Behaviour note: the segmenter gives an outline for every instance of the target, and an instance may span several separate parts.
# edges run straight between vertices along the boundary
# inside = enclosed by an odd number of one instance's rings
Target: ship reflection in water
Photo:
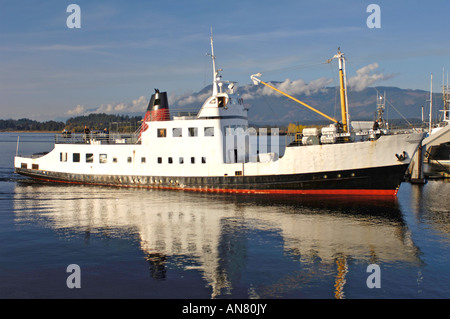
[[[263,298],[294,297],[343,298],[354,289],[369,292],[366,286],[366,266],[376,263],[382,267],[401,264],[405,267],[419,267],[421,263],[419,250],[412,241],[410,232],[404,221],[396,199],[392,198],[334,198],[269,196],[192,193],[135,189],[97,188],[86,186],[70,186],[48,185],[30,182],[16,184],[14,202],[16,223],[36,223],[52,229],[60,236],[85,242],[86,246],[93,245],[90,238],[116,238],[135,242],[143,252],[144,258],[127,262],[148,263],[150,275],[146,280],[170,282],[170,272],[181,272],[188,276],[193,272],[202,278],[199,289],[208,289],[211,298]],[[348,283],[352,268],[359,270],[358,283]],[[365,297],[356,290],[353,295]],[[195,283],[189,289],[196,290]]]

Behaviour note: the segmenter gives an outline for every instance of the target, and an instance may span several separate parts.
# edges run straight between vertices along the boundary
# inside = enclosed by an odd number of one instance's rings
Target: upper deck
[[[134,133],[98,133],[92,132],[94,133],[83,134],[85,133],[61,133],[55,135],[55,144],[91,144],[95,145],[106,144],[140,144],[141,142],[138,134]]]

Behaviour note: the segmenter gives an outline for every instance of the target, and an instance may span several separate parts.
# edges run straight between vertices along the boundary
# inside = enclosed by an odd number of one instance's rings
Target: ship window
[[[32,169],[38,170],[39,168],[39,164],[32,164]]]
[[[27,169],[27,163],[21,163],[21,168],[23,168]]]
[[[204,130],[204,136],[214,136],[214,127],[205,127]]]
[[[235,176],[242,176],[242,171],[235,171]]]
[[[117,157],[113,157],[113,158],[112,162],[115,163],[119,162],[118,161]]]
[[[195,164],[195,157],[191,157],[191,163],[194,164]]]
[[[218,107],[224,107],[226,104],[226,98],[225,96],[221,96],[219,97],[218,98]]]
[[[158,157],[157,159],[157,163],[160,164],[162,163],[162,157]]]
[[[179,157],[179,164],[183,164],[184,162],[184,158],[183,157]]]
[[[61,152],[60,155],[60,161],[63,162],[67,162],[67,153],[65,152]]]
[[[132,157],[127,157],[127,163],[132,163]]]
[[[141,163],[146,163],[146,158],[145,157],[141,157]]]
[[[173,137],[182,137],[182,129],[180,128],[173,128]]]
[[[160,137],[166,137],[166,129],[164,128],[160,128],[158,129],[157,130],[157,136]]]
[[[107,163],[107,154],[100,154],[99,157],[99,163]]]
[[[189,129],[188,127],[188,136],[193,137],[198,136],[198,128],[194,127],[190,127]]]
[[[73,162],[80,162],[80,153],[73,153]]]
[[[202,163],[205,164],[206,162],[206,157],[202,157]]]
[[[168,158],[168,163],[171,164],[173,163],[173,158],[171,157]]]
[[[86,163],[93,163],[94,155],[91,153],[87,153],[86,156]]]

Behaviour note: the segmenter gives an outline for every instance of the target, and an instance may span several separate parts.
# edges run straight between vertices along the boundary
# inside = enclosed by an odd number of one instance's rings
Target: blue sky
[[[172,101],[200,90],[211,82],[211,61],[206,55],[210,50],[210,28],[213,28],[217,63],[225,79],[238,81],[240,86],[250,84],[250,74],[263,72],[262,79],[268,81],[301,80],[307,83],[336,76],[335,68],[320,63],[335,55],[338,46],[347,56],[347,77],[356,77],[357,71],[371,65],[366,76],[374,76],[369,84],[428,90],[430,86],[430,74],[433,73],[433,91],[440,92],[443,70],[450,69],[450,0],[415,1],[300,0],[282,1],[210,0],[170,1],[123,1],[111,0],[71,1],[51,0],[46,1],[2,0],[0,6],[0,119],[28,117],[39,120],[57,119],[85,113],[91,110],[110,112],[115,114],[131,110],[143,112],[155,87],[172,95]],[[73,2],[81,7],[81,29],[71,29],[66,26],[67,6]],[[372,3],[379,4],[381,11],[381,28],[371,29],[366,26],[367,6]]]

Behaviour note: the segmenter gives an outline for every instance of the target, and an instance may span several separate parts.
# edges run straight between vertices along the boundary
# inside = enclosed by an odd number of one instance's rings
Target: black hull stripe
[[[139,187],[201,191],[226,192],[267,193],[330,194],[357,194],[368,195],[372,194],[387,195],[395,195],[403,179],[408,164],[394,166],[330,172],[302,174],[278,175],[248,176],[191,177],[142,176],[96,175],[61,173],[28,169],[16,168],[16,173],[43,181],[111,186],[132,187]]]

